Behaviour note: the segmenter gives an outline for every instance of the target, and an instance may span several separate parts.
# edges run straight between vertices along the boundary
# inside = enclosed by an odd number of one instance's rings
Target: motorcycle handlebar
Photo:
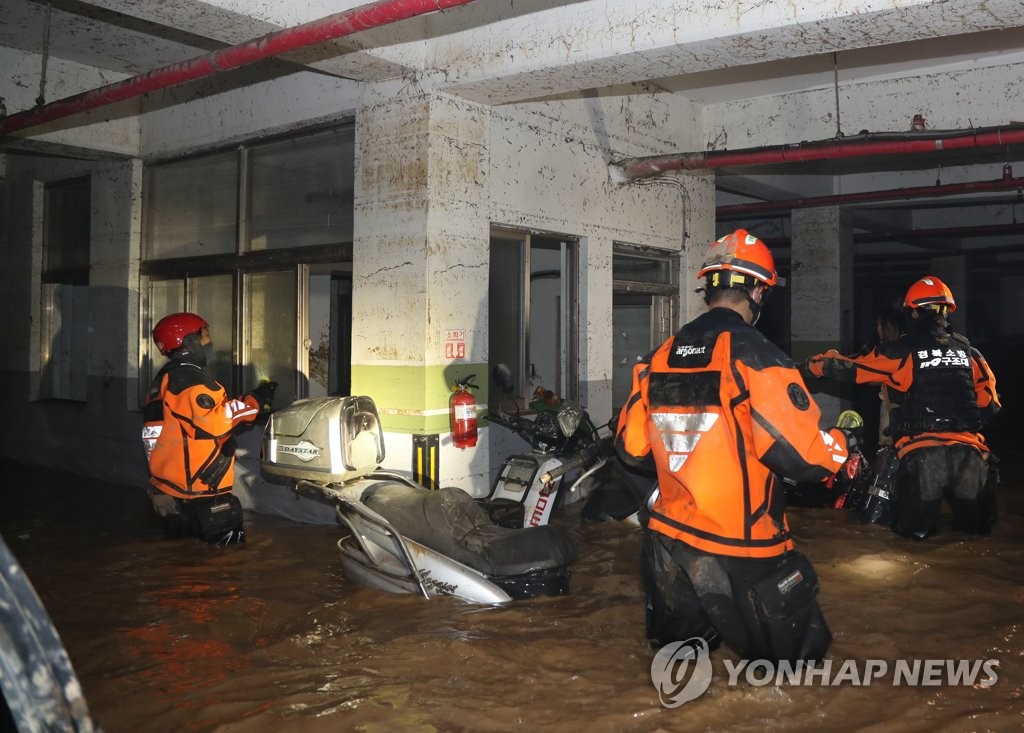
[[[533,421],[518,416],[510,417],[503,416],[495,413],[488,413],[488,421],[495,423],[515,432],[522,433],[531,434],[536,431]]]
[[[602,448],[602,443],[596,443],[586,447],[571,458],[566,459],[562,464],[554,468],[542,475],[541,479],[543,483],[548,483],[575,469],[585,469],[593,465],[601,454]]]

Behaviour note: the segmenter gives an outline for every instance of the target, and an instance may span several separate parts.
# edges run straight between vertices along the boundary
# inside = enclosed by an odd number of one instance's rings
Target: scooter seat
[[[513,576],[565,567],[575,559],[575,549],[561,528],[550,525],[517,529],[500,527],[492,523],[485,510],[465,492],[455,487],[447,487],[432,491],[392,482],[381,482],[369,486],[362,494],[361,498],[365,506],[382,516],[402,535],[489,576]]]

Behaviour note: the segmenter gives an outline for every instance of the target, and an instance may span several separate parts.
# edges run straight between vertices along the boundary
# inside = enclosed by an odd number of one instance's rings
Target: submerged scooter
[[[488,415],[488,421],[516,433],[530,444],[530,452],[511,455],[504,460],[489,494],[482,502],[494,522],[509,527],[540,526],[548,523],[554,510],[563,504],[576,500],[574,494],[584,486],[590,490],[580,516],[595,521],[617,519],[636,523],[636,513],[642,504],[645,492],[634,487],[618,470],[611,436],[602,436],[585,409],[574,402],[561,399],[549,391],[538,389],[538,400],[532,404],[533,417],[524,417],[512,395],[514,390],[511,372],[505,364],[497,364],[492,371],[493,381],[515,406],[514,415],[492,410]]]
[[[494,523],[484,505],[459,488],[448,487],[430,491],[400,474],[379,470],[385,456],[383,435],[375,403],[367,395],[305,399],[271,415],[264,433],[260,461],[265,473],[288,480],[298,494],[335,506],[338,518],[351,533],[337,542],[346,575],[355,581],[393,593],[417,593],[425,597],[452,595],[472,602],[497,603],[543,595],[559,595],[568,592],[570,563],[575,559],[575,549],[561,528],[550,524],[512,528]]]

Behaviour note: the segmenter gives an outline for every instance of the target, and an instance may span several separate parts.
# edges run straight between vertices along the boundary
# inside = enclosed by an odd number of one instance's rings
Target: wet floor
[[[36,587],[70,653],[94,717],[107,733],[162,731],[314,732],[319,731],[546,731],[572,733],[683,731],[1020,731],[1024,724],[1024,472],[1005,459],[1000,520],[991,538],[972,538],[947,531],[927,542],[913,543],[829,509],[794,509],[789,513],[800,548],[813,560],[821,580],[820,602],[836,638],[828,656],[837,670],[849,659],[863,672],[866,660],[887,660],[891,673],[864,686],[844,679],[835,685],[758,684],[758,675],[730,686],[728,670],[739,658],[724,649],[713,654],[714,677],[707,693],[676,708],[664,707],[651,680],[652,652],[646,647],[638,576],[639,530],[616,524],[592,525],[575,522],[571,508],[560,517],[578,546],[570,595],[485,608],[448,600],[392,595],[353,585],[344,577],[335,547],[339,528],[301,525],[262,515],[247,515],[248,544],[225,550],[162,535],[141,489],[115,486],[12,464],[1,464],[0,531]],[[977,684],[893,685],[896,660],[993,660],[998,660],[995,684]]]

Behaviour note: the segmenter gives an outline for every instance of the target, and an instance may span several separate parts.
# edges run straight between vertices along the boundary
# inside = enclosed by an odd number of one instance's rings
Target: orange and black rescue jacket
[[[259,405],[252,395],[229,400],[222,385],[208,377],[203,368],[185,361],[170,361],[159,373],[151,386],[144,412],[142,438],[148,459],[152,485],[164,493],[183,499],[197,498],[230,491],[232,486],[235,439],[231,432],[241,424],[251,422],[259,415]]]
[[[637,464],[653,456],[658,478],[658,489],[650,499],[648,528],[707,552],[741,557],[772,557],[794,548],[784,510],[785,497],[780,477],[803,482],[821,482],[837,471],[847,458],[846,440],[841,431],[824,432],[819,429],[820,411],[806,390],[802,377],[790,359],[737,313],[727,308],[714,308],[687,324],[648,358],[635,365],[632,392],[619,417],[616,446],[624,461]]]
[[[980,431],[1001,408],[994,375],[983,356],[961,335],[939,331],[911,334],[898,341],[883,344],[862,355],[846,357],[833,350],[811,358],[805,367],[813,375],[856,384],[881,384],[891,391],[893,402],[900,405],[891,419],[897,453],[901,457],[918,448],[956,444],[970,444],[986,455],[989,450]]]

